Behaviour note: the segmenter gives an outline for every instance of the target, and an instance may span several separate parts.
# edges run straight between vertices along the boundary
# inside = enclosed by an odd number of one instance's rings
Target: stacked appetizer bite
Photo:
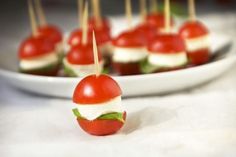
[[[210,55],[210,36],[209,31],[205,25],[199,21],[196,20],[195,9],[194,0],[189,0],[189,8],[190,20],[183,24],[179,31],[180,36],[184,39],[185,39],[185,43],[187,48],[187,51],[190,63],[193,65],[198,65],[203,64],[209,61]]]
[[[114,71],[115,70],[118,74],[123,75],[129,75],[140,74],[140,68],[139,63],[146,59],[147,53],[145,48],[146,44],[146,39],[144,38],[143,37],[141,33],[137,33],[137,31],[132,29],[131,23],[132,19],[131,3],[130,0],[126,0],[126,14],[128,21],[130,29],[122,33],[112,41],[113,47],[114,50],[112,59]]]
[[[19,49],[19,53],[18,54],[20,63],[19,64],[19,68],[21,72],[31,74],[40,75],[53,76],[57,75],[57,74],[59,67],[59,58],[57,53],[55,50],[55,45],[51,40],[44,36],[42,36],[38,33],[37,24],[36,24],[34,12],[31,0],[28,1],[29,5],[29,11],[30,19],[32,30],[32,35],[22,42]]]
[[[81,32],[82,38],[75,38],[78,39],[82,39],[75,45],[71,46],[70,50],[69,51],[63,61],[64,69],[64,71],[66,75],[71,77],[86,76],[92,74],[94,70],[93,67],[93,48],[91,43],[90,32],[88,32],[88,20],[87,22],[88,16],[88,7],[86,2],[83,16],[83,23],[82,30],[81,30],[77,32]],[[99,64],[100,68],[98,69],[102,70],[103,68],[103,63],[100,51],[98,51]]]
[[[94,57],[95,64],[96,74],[88,76],[81,80],[75,89],[73,97],[73,102],[78,106],[73,111],[81,128],[86,132],[90,134],[100,136],[104,135],[108,135],[116,133],[124,124],[126,117],[126,112],[122,109],[121,102],[121,96],[122,92],[119,86],[116,81],[109,76],[100,74],[100,69],[95,38],[95,35],[93,35]]]
[[[39,18],[39,24],[40,24],[38,28],[38,32],[40,36],[44,36],[44,37],[49,39],[55,46],[55,50],[58,54],[61,59],[62,59],[63,55],[63,36],[61,31],[58,27],[54,25],[48,24],[44,13],[42,5],[40,0],[35,0],[36,7],[36,11]]]
[[[149,52],[147,61],[143,63],[142,67],[142,71],[145,73],[157,72],[173,70],[181,68],[185,66],[188,62],[187,55],[185,51],[185,44],[183,39],[177,34],[171,32],[170,23],[170,7],[169,0],[165,0],[165,33],[159,34],[148,44],[148,52]]]

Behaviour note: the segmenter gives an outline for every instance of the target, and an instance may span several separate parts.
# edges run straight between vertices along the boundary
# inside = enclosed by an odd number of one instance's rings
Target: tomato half
[[[43,36],[37,36],[35,37],[31,36],[21,43],[18,54],[18,57],[21,59],[28,59],[44,55],[48,53],[50,53],[54,51],[55,45],[52,41],[47,38],[46,38]]]
[[[113,39],[112,43],[114,46],[121,47],[144,47],[146,45],[146,41],[144,37],[139,33],[138,33],[134,30],[130,30],[132,31],[127,31],[120,34],[117,38]]]
[[[113,62],[112,65],[115,71],[120,75],[133,75],[140,74],[141,72],[140,68],[140,64],[139,62],[129,63],[119,63]]]
[[[62,41],[63,37],[62,38],[62,34],[59,28],[55,26],[51,25],[45,25],[47,26],[42,26],[38,28],[39,35],[43,36],[49,39],[55,44],[56,44]]]
[[[204,26],[204,24],[198,21],[193,21],[195,22],[189,21],[187,22],[180,28],[179,33],[181,37],[186,38],[194,38],[202,36],[209,34],[209,32],[206,26]]]
[[[77,120],[81,128],[86,132],[92,135],[100,136],[109,135],[116,133],[117,131],[121,129],[124,124],[124,123],[121,122],[117,120],[98,120],[98,119],[91,121],[84,119],[77,118]],[[126,120],[126,112],[124,112],[123,117],[124,120]]]
[[[72,47],[76,46],[81,45],[82,41],[82,31],[81,29],[77,29],[71,33],[68,39],[68,44]],[[92,32],[90,31],[86,32],[88,33],[87,36],[88,37],[87,40],[87,44],[90,45],[92,44]]]
[[[161,53],[176,53],[185,51],[185,43],[183,39],[177,34],[161,34],[159,35],[158,35],[150,42],[148,46],[148,51],[149,49],[150,53],[156,53],[154,52]]]
[[[111,78],[110,76],[101,74],[102,75],[97,76],[95,75],[91,75],[86,77],[82,80],[79,83],[75,89],[73,97],[73,102],[79,104],[94,104],[103,103],[108,101],[116,97],[121,95],[122,93],[121,89],[116,81]]]
[[[146,23],[149,25],[158,29],[163,29],[165,26],[165,17],[163,13],[151,13],[153,14],[149,14],[146,18]],[[174,24],[174,20],[175,19],[171,18],[171,26],[175,25]]]
[[[210,53],[209,49],[200,49],[202,50],[198,50],[193,52],[188,52],[188,57],[191,63],[191,64],[196,65],[200,65],[206,63],[210,60]]]
[[[94,64],[93,47],[93,45],[92,44],[88,44],[84,45],[80,44],[80,45],[75,46],[71,48],[66,57],[68,62],[72,64],[83,65]],[[100,52],[98,48],[98,57],[100,62],[102,59],[101,53]]]
[[[101,23],[102,21],[100,29],[104,29],[102,30],[106,31],[110,32],[110,28],[111,28],[109,20],[105,18],[102,18],[102,19]],[[93,29],[97,29],[95,17],[93,15],[91,18],[90,16],[89,23],[89,28],[93,30]]]
[[[145,24],[138,25],[135,29],[136,32],[141,34],[145,39],[146,40],[146,44],[148,44],[149,40],[150,41],[157,35],[158,31],[157,29],[149,25],[144,23]]]

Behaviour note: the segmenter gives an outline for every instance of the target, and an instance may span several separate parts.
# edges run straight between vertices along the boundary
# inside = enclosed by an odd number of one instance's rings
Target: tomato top
[[[121,89],[116,81],[111,78],[110,76],[106,75],[99,75],[98,77],[95,75],[90,75],[81,80],[75,89],[73,97],[73,102],[79,104],[88,104],[95,105],[99,103],[103,103],[108,101],[116,97],[121,95],[122,93]]]
[[[94,64],[93,47],[93,45],[91,44],[83,45],[81,44],[71,48],[66,57],[68,62],[72,64],[81,65],[83,65]],[[101,55],[100,51],[98,49],[98,54],[99,60],[100,62],[102,58]]]
[[[209,33],[208,29],[207,29],[205,25],[204,27],[204,24],[198,21],[189,21],[187,22],[180,28],[179,33],[181,36],[181,37],[186,38],[194,38],[206,35]]]
[[[179,35],[175,34],[160,34],[162,35],[158,35],[149,43],[148,47],[148,51],[149,49],[150,53],[176,53],[185,51],[185,45],[184,41]]]
[[[101,25],[102,24],[100,28],[100,29],[104,29],[102,30],[106,31],[110,32],[110,24],[108,20],[109,19],[103,18],[102,19],[101,23],[102,21]],[[89,28],[93,30],[93,29],[97,29],[95,17],[90,17],[89,22],[88,20],[89,24]]]
[[[56,44],[62,41],[63,37],[62,38],[62,34],[59,28],[55,26],[51,25],[46,25],[48,26],[42,26],[38,28],[38,31],[39,35],[44,36],[49,39],[55,44]]]
[[[140,24],[142,25],[138,25],[135,29],[136,32],[139,33],[144,37],[145,37],[146,41],[146,44],[151,40],[157,35],[158,31],[157,29],[147,24]]]
[[[160,29],[165,27],[165,15],[162,13],[151,13],[153,14],[149,14],[146,18],[146,22],[147,24],[156,28],[159,28]],[[175,25],[174,24],[174,21],[172,17],[171,19],[171,26]]]
[[[42,36],[38,36],[34,37],[31,36],[21,43],[18,54],[19,58],[24,59],[29,59],[35,57],[41,56],[54,51],[55,45],[49,39]]]
[[[95,32],[96,39],[98,46],[99,46],[111,40],[111,37],[109,32],[105,31],[102,29],[96,29],[94,30]],[[76,29],[78,30],[73,31],[69,37],[68,40],[68,44],[73,47],[74,46],[76,46],[82,44],[82,30],[80,29]],[[90,29],[89,29],[87,33],[88,38],[87,40],[88,44],[92,44],[93,32],[94,31]]]
[[[121,47],[129,47],[127,48],[132,47],[130,48],[135,47],[144,47],[146,44],[146,39],[144,38],[143,37],[141,33],[138,33],[134,30],[130,31],[127,31],[122,33],[117,37],[114,39],[113,39],[112,43],[114,46]]]

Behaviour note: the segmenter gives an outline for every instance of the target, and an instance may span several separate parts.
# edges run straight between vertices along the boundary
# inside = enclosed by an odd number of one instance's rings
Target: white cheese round
[[[68,62],[66,58],[63,59],[63,64],[67,67],[71,69],[77,76],[81,76],[82,77],[90,75],[95,73],[95,69],[94,64],[83,65],[79,65],[71,64]],[[100,72],[102,72],[103,68],[103,61],[100,61],[99,66],[100,64]]]
[[[179,53],[171,54],[166,54],[160,53],[150,54],[148,57],[148,62],[153,65],[161,67],[165,67],[170,68],[181,66],[187,63],[188,59],[187,60],[187,56],[185,52],[177,52]]]
[[[137,62],[138,62],[146,58],[147,56],[147,52],[145,48],[126,48],[114,47],[113,57],[112,58],[114,62],[124,63]]]
[[[210,36],[208,35],[204,35],[206,36],[196,37],[198,38],[185,39],[185,42],[187,51],[191,53],[192,52],[200,50],[209,48],[210,44]]]
[[[109,101],[104,103],[94,104],[87,104],[79,105],[81,104],[76,104],[79,111],[82,117],[86,118],[88,120],[94,120],[100,116],[104,114],[116,112],[124,112],[123,108],[122,110],[121,100],[121,96],[118,96]]]
[[[20,65],[19,65],[22,70],[28,70],[39,69],[47,66],[52,64],[56,64],[58,61],[58,54],[55,52],[51,52],[49,53],[39,57],[35,57],[30,59],[21,59],[20,61]]]

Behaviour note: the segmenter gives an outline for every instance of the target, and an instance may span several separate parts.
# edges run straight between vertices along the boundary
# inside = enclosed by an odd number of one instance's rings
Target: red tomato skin
[[[53,52],[55,49],[55,45],[48,39],[42,36],[38,36],[34,37],[30,36],[32,37],[29,37],[21,43],[21,44],[19,48],[18,55],[19,59],[33,59],[31,58],[37,57]]]
[[[182,52],[186,50],[185,45],[185,43],[183,39],[177,34],[159,34],[161,35],[157,35],[148,45],[148,49],[150,53],[157,53],[170,54],[175,53]]]
[[[144,37],[145,37],[146,42],[146,46],[147,45],[149,41],[153,40],[156,35],[157,35],[158,31],[157,29],[149,25],[145,24],[140,24],[142,25],[138,25],[135,29],[136,32],[139,33]]]
[[[94,64],[93,47],[93,45],[92,44],[88,44],[84,45],[80,44],[80,45],[75,46],[71,48],[69,52],[68,52],[66,57],[68,62],[71,64],[80,65],[85,65]],[[102,60],[102,56],[100,51],[99,50],[98,48],[98,53],[99,61],[101,61]]]
[[[60,43],[58,42],[62,42],[63,38],[61,31],[58,27],[52,25],[48,25],[46,26],[42,26],[38,28],[38,31],[39,35],[43,36],[47,38],[53,42],[55,44]]]
[[[105,31],[106,31],[110,32],[110,28],[111,28],[109,20],[105,18],[102,18],[102,24],[101,28]],[[96,30],[97,29],[95,17],[91,16],[93,17],[90,17],[89,22],[89,27],[91,30],[95,29]]]
[[[186,38],[188,39],[200,37],[205,35],[209,34],[209,31],[205,25],[204,27],[204,24],[199,21],[191,22],[193,21],[189,21],[187,22],[180,28],[179,33],[182,38],[186,39]]]
[[[209,49],[200,49],[202,50],[198,50],[193,52],[188,52],[187,55],[188,53],[188,57],[192,65],[199,65],[207,63],[210,59],[210,53]]]
[[[81,80],[77,86],[74,91],[73,100],[74,103],[82,105],[85,104],[95,105],[99,103],[103,103],[109,101],[118,96],[121,96],[122,92],[121,89],[116,81],[110,77],[111,76],[101,74],[100,76],[92,75],[88,76]]]
[[[123,63],[113,62],[112,65],[114,69],[118,74],[123,76],[124,75],[134,75],[141,74],[141,72],[139,62],[127,63]]]
[[[84,119],[77,118],[78,123],[83,130],[89,134],[97,136],[101,136],[110,135],[115,133],[123,127],[124,123],[121,122],[117,120],[98,120],[98,119],[91,121]],[[124,112],[123,117],[124,120],[126,120],[126,112]]]
[[[134,30],[130,31],[127,31],[122,33],[117,37],[114,39],[113,39],[112,43],[114,46],[127,48],[131,47],[129,48],[136,47],[144,47],[146,43],[146,41],[140,33],[138,33]]]
[[[163,29],[165,26],[165,17],[163,13],[151,13],[153,14],[149,14],[146,18],[146,23],[149,25],[158,29]],[[174,24],[174,20],[175,19],[171,18],[171,26],[175,25]]]
[[[22,73],[34,75],[45,76],[57,76],[58,74],[59,69],[60,71],[60,66],[58,65],[54,65],[56,66],[49,71],[36,71],[32,70],[30,71],[25,71]]]

